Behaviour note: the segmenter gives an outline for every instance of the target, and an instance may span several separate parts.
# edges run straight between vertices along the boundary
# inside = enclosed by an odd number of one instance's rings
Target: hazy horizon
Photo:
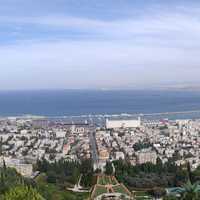
[[[200,85],[199,77],[200,71],[200,56],[199,58],[200,46],[200,2],[193,0],[189,1],[179,0],[175,1],[143,0],[117,0],[119,1],[109,0],[96,1],[88,0],[59,0],[49,1],[45,0],[41,1],[37,0],[2,0],[0,10],[0,90],[19,90],[62,89],[121,89],[182,88],[192,88],[199,89]]]

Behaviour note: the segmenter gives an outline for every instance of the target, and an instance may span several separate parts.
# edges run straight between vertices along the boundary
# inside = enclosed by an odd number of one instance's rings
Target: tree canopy
[[[31,187],[25,186],[17,186],[13,188],[12,188],[7,192],[6,193],[4,196],[3,200],[44,200],[44,199],[36,190]]]

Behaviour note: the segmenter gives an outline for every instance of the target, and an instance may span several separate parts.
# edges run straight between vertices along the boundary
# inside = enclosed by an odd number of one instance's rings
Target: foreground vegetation
[[[116,177],[119,181],[124,183],[130,188],[136,189],[141,188],[145,188],[147,189],[157,187],[162,187],[164,188],[181,186],[186,183],[191,176],[191,170],[188,169],[187,166],[180,166],[180,167],[175,165],[174,162],[170,161],[164,164],[162,164],[161,160],[157,159],[157,164],[147,163],[139,165],[133,166],[129,163],[122,160],[115,161],[113,162],[115,167],[115,175]]]
[[[77,193],[68,191],[67,189],[62,187],[57,184],[53,183],[49,183],[47,180],[47,177],[45,173],[42,173],[37,177],[35,181],[36,181],[37,185],[38,192],[47,200],[55,200],[53,199],[60,200],[83,200],[87,198],[89,194],[87,193]]]
[[[34,189],[36,186],[35,182],[33,180],[26,178],[22,177],[21,175],[17,173],[15,169],[9,168],[6,167],[4,163],[4,165],[1,169],[0,167],[0,199],[3,200],[23,200],[30,199],[39,200],[43,200],[43,198],[36,189]]]
[[[115,167],[115,175],[118,180],[126,185],[130,190],[138,191],[146,191],[146,194],[159,198],[165,196],[164,200],[175,200],[179,199],[184,200],[195,200],[200,199],[200,167],[198,167],[195,171],[191,171],[189,164],[178,166],[171,160],[163,164],[160,159],[157,159],[157,164],[147,163],[140,165],[133,166],[129,163],[122,160],[114,161],[113,163]],[[173,187],[177,187],[177,191],[176,195],[170,196],[166,195],[166,191],[165,188],[170,188]]]
[[[25,186],[17,186],[13,188],[12,188],[7,192],[5,194],[3,198],[5,200],[28,200],[26,199],[35,200],[44,200],[44,199],[36,190],[31,187]]]
[[[42,160],[37,162],[35,169],[39,171],[46,174],[47,176],[47,182],[50,183],[56,184],[56,185],[64,188],[70,186],[68,187],[72,186],[77,183],[80,176],[80,174],[82,174],[81,183],[84,187],[91,187],[93,184],[93,168],[91,159],[83,160],[81,163],[73,161],[66,161],[62,159],[57,162],[49,163],[44,159]]]
[[[0,169],[0,200],[21,200],[25,199],[36,200],[81,200],[88,199],[90,193],[77,193],[69,191],[68,188],[72,188],[78,181],[82,173],[81,185],[86,189],[90,189],[96,182],[91,160],[85,160],[80,163],[62,160],[56,162],[50,163],[45,160],[42,160],[37,162],[35,169],[41,171],[40,175],[33,180],[31,179],[25,178],[18,174],[15,169],[7,168],[5,164]],[[177,166],[171,161],[164,164],[158,159],[155,165],[150,163],[134,166],[127,162],[122,160],[114,161],[113,163],[115,167],[115,175],[119,182],[123,183],[132,191],[145,191],[146,196],[162,197],[165,196],[164,200],[195,200],[200,199],[200,187],[198,183],[200,179],[200,167],[192,172],[189,165]],[[177,192],[178,196],[166,196],[165,188],[170,188],[173,187],[178,187]],[[105,179],[99,180],[100,184],[109,183],[115,185],[115,181],[111,179],[107,179],[105,175]],[[107,166],[106,174],[114,173],[112,172],[110,162]],[[117,187],[113,189],[119,190]]]
[[[92,165],[90,160],[86,160],[81,163],[65,161],[61,159],[59,162],[49,163],[45,160],[41,160],[43,161],[38,161],[37,165],[34,167],[38,170],[42,172],[35,180],[30,179],[22,177],[21,175],[17,173],[15,169],[7,168],[4,164],[4,167],[0,168],[0,199],[3,200],[21,200],[25,199],[34,200],[44,200],[42,199],[51,200],[83,200],[88,198],[89,193],[79,193],[71,192],[67,190],[68,187],[72,187],[77,182],[79,178],[81,173],[85,173],[82,179],[82,183],[85,187],[89,187],[92,185],[93,175]],[[85,177],[91,174],[89,178]]]

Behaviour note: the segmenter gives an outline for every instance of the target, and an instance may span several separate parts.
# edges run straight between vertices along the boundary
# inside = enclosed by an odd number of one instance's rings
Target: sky
[[[200,2],[197,0],[179,0],[68,0],[0,0],[0,90],[31,89],[119,89],[166,87],[188,85],[200,85]]]

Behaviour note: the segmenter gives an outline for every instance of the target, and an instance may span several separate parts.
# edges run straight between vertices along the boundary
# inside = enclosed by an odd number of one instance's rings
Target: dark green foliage
[[[149,143],[137,142],[139,143],[135,143],[133,146],[133,149],[136,151],[138,151],[142,149],[151,147],[153,146]]]
[[[88,159],[86,159],[82,161],[81,164],[81,173],[84,174],[91,172],[93,172],[93,169],[92,160]]]
[[[163,165],[162,160],[158,157],[156,162],[157,168],[158,173],[161,173],[163,169]]]
[[[89,174],[83,174],[81,181],[81,185],[82,185],[87,188],[91,187],[93,184],[93,178],[94,178],[92,173],[87,173]]]
[[[106,163],[105,170],[105,174],[108,175],[112,175],[113,171],[113,168],[112,163],[107,161]]]
[[[2,194],[6,192],[11,187],[15,187],[13,186],[19,185],[23,183],[23,178],[17,173],[15,169],[7,168],[3,168],[5,167],[1,168],[0,169],[0,175],[1,173],[0,182],[0,194]]]
[[[87,160],[83,160],[81,164],[81,171],[82,175],[81,184],[82,185],[86,187],[91,187],[93,183],[93,178],[94,180],[93,174],[94,174],[92,162],[90,159],[85,159]]]
[[[160,159],[157,159],[157,163],[155,164],[149,163],[133,166],[129,163],[121,160],[115,161],[113,162],[115,167],[115,174],[118,180],[121,182],[125,183],[127,186],[135,188],[145,188],[164,187],[169,187],[180,186],[188,181],[188,174],[187,170],[182,167],[179,167],[174,164],[174,162],[170,161],[164,164],[162,163]]]
[[[32,196],[27,196],[33,194],[34,200],[39,200],[43,198],[47,200],[82,200],[86,198],[89,194],[75,193],[69,192],[65,189],[68,187],[72,187],[78,180],[80,176],[80,172],[82,168],[80,163],[61,160],[58,162],[50,163],[45,160],[41,160],[43,161],[38,161],[36,168],[37,170],[41,169],[42,173],[37,177],[35,181],[31,179],[25,178],[18,174],[15,169],[4,167],[0,168],[0,199],[4,199],[6,193],[6,200],[13,200],[18,199],[22,200],[27,197],[32,200]],[[87,161],[83,166],[83,170],[87,175],[84,181],[87,186],[92,185],[93,175],[93,171],[90,165],[87,165],[92,162]],[[34,191],[31,189],[35,187]],[[28,191],[29,189],[34,192]]]
[[[180,186],[188,181],[188,179],[189,179],[187,170],[184,170],[178,169],[174,172],[176,172],[175,175],[175,181],[174,185],[176,186]]]
[[[53,171],[48,171],[47,174],[47,182],[50,183],[56,183],[56,181],[57,177],[55,172]]]
[[[37,164],[36,168],[38,171],[46,173],[47,177],[47,181],[50,183],[57,183],[62,185],[64,182],[68,182],[72,184],[74,184],[77,182],[80,175],[80,170],[81,166],[78,162],[70,161],[66,161],[62,159],[57,162],[50,163],[46,160],[44,159],[42,160],[37,162]]]
[[[15,169],[6,167],[4,163],[4,165],[1,169],[0,167],[0,196],[5,196],[3,195],[7,194],[6,199],[13,199],[11,198],[10,197],[11,194],[10,190],[9,192],[10,188],[15,188],[19,186],[20,187],[31,187],[31,188],[36,186],[36,183],[31,179],[22,177],[21,175],[17,173]],[[18,188],[17,191],[19,191]]]
[[[2,156],[3,150],[2,152],[2,147],[3,143],[2,140],[2,136],[0,139],[0,156]]]
[[[86,187],[90,187],[92,185],[93,175],[93,167],[91,159],[83,160],[81,163],[73,161],[66,161],[63,159],[59,160],[58,162],[50,163],[44,159],[42,160],[37,162],[37,164],[36,169],[41,172],[44,172],[47,176],[47,182],[50,183],[55,183],[62,187],[66,185],[66,183],[69,183],[73,185],[77,183],[80,176],[81,173],[82,175],[81,184]]]
[[[199,182],[200,182],[200,166],[198,167],[197,167],[195,171],[191,172],[191,181],[192,183]]]
[[[46,199],[44,200],[84,200],[89,195],[86,193],[77,193],[71,192],[66,190],[66,187],[64,187],[64,188],[57,184],[54,184],[48,183],[46,179],[47,179],[46,175],[43,173],[44,174],[40,174],[36,179],[37,185],[37,189],[40,194]]]
[[[13,188],[12,188],[7,192],[6,193],[3,198],[3,200],[43,200],[43,197],[34,189],[30,187],[24,186],[18,186]]]
[[[181,200],[199,200],[200,198],[200,189],[198,183],[192,184],[189,180],[184,186],[182,191],[180,192],[181,198]]]
[[[73,187],[78,181],[81,174],[82,174],[81,184],[86,187],[88,187],[92,186],[93,176],[93,169],[91,160],[85,160],[80,163],[79,162],[71,161],[67,161],[63,159],[62,159],[57,162],[50,163],[44,159],[42,160],[37,162],[36,169],[42,172],[42,174],[38,177],[37,182],[37,186],[38,190],[42,196],[46,199],[51,200],[57,199],[58,200],[84,200],[83,196],[87,196],[87,194],[75,194],[67,191],[66,188],[69,187]]]
[[[152,191],[151,189],[149,193],[153,196],[157,198],[160,198],[164,196],[165,194],[166,196],[166,192],[164,188],[156,187],[152,189]]]
[[[175,196],[171,195],[170,196],[166,196],[162,199],[165,200],[177,200],[179,199]]]

